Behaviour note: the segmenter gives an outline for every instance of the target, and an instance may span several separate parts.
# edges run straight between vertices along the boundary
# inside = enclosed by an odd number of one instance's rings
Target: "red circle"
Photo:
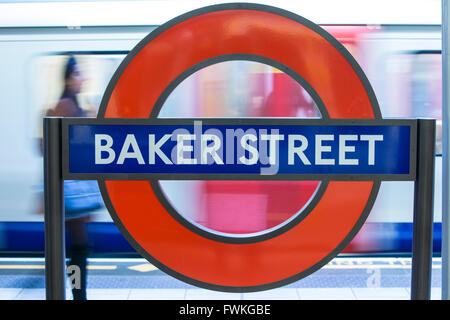
[[[148,118],[158,98],[164,90],[177,76],[190,67],[204,60],[221,55],[241,53],[264,56],[284,64],[300,74],[316,91],[324,103],[331,118],[374,118],[374,106],[358,74],[342,52],[314,29],[290,17],[259,9],[227,9],[201,13],[173,23],[141,48],[123,69],[112,91],[104,113],[104,118]],[[106,181],[105,185],[112,205],[122,225],[139,246],[170,273],[184,280],[225,288],[253,288],[282,282],[308,272],[324,262],[334,252],[339,249],[360,221],[374,186],[374,181],[342,182],[331,181],[321,199],[311,213],[297,225],[279,236],[261,242],[242,244],[223,243],[202,237],[177,222],[165,209],[158,199],[147,181]]]

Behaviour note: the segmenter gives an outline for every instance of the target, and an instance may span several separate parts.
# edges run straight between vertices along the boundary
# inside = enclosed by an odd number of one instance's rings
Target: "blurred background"
[[[44,248],[42,201],[42,173],[43,161],[40,149],[43,116],[47,110],[54,107],[62,93],[64,66],[69,56],[75,56],[84,80],[82,90],[77,96],[80,106],[95,116],[104,91],[115,71],[129,51],[144,37],[162,23],[182,13],[217,1],[6,1],[0,1],[0,168],[0,254],[42,256]],[[442,105],[441,82],[441,38],[440,1],[382,1],[361,3],[348,1],[299,1],[294,4],[284,0],[276,4],[319,24],[346,47],[362,67],[375,91],[384,118],[406,118],[427,117],[437,119],[434,251],[440,252],[442,151],[441,140],[441,113]],[[165,102],[158,117],[279,117],[320,118],[321,114],[305,89],[288,75],[271,66],[251,61],[228,61],[209,66],[191,75],[176,88]],[[300,214],[318,189],[320,182],[194,181],[160,181],[160,187],[172,206],[189,221],[212,232],[236,236],[270,231]],[[413,182],[383,182],[373,210],[361,231],[345,250],[346,254],[369,255],[410,254],[412,234]],[[87,227],[95,255],[137,255],[115,227],[105,207],[94,211]]]

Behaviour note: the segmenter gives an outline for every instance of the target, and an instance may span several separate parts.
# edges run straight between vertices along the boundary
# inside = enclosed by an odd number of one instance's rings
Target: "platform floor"
[[[89,259],[88,272],[88,299],[93,300],[253,300],[404,300],[410,299],[411,265],[411,258],[361,258],[337,257],[320,270],[305,278],[280,288],[265,291],[249,293],[228,293],[205,290],[186,284],[163,273],[144,259]],[[0,258],[0,300],[45,300],[44,260],[40,258]],[[441,300],[441,259],[433,257],[431,300]],[[69,279],[67,279],[67,300],[72,299]]]

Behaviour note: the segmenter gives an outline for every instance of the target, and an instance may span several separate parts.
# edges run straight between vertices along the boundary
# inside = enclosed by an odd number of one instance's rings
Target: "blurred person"
[[[72,286],[73,300],[86,300],[87,274],[87,259],[91,248],[89,240],[86,222],[90,221],[92,211],[100,207],[102,202],[98,186],[96,181],[65,180],[64,185],[65,219],[66,227],[70,236],[71,244],[69,252],[70,258],[69,265],[79,267],[79,272],[80,278],[75,280],[75,286]],[[63,117],[87,117],[88,115],[86,111],[80,107],[76,96],[81,92],[84,79],[80,72],[76,59],[70,55],[64,67],[64,89],[60,98],[55,107],[47,111],[46,116]]]

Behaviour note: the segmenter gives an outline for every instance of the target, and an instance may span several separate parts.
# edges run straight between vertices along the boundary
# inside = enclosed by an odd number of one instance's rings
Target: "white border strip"
[[[191,10],[210,5],[226,2],[243,2],[245,1],[221,0],[223,1],[205,0],[190,1],[184,0],[162,0],[142,1],[132,0],[130,1],[88,1],[66,2],[46,2],[0,3],[0,27],[74,27],[97,26],[127,26],[160,25],[173,18]],[[373,1],[349,0],[315,0],[300,0],[296,1],[280,0],[276,2],[264,0],[254,1],[249,2],[272,5],[291,11],[304,17],[317,24],[362,24],[377,25],[381,24],[410,25],[441,25],[441,0],[383,0]]]

